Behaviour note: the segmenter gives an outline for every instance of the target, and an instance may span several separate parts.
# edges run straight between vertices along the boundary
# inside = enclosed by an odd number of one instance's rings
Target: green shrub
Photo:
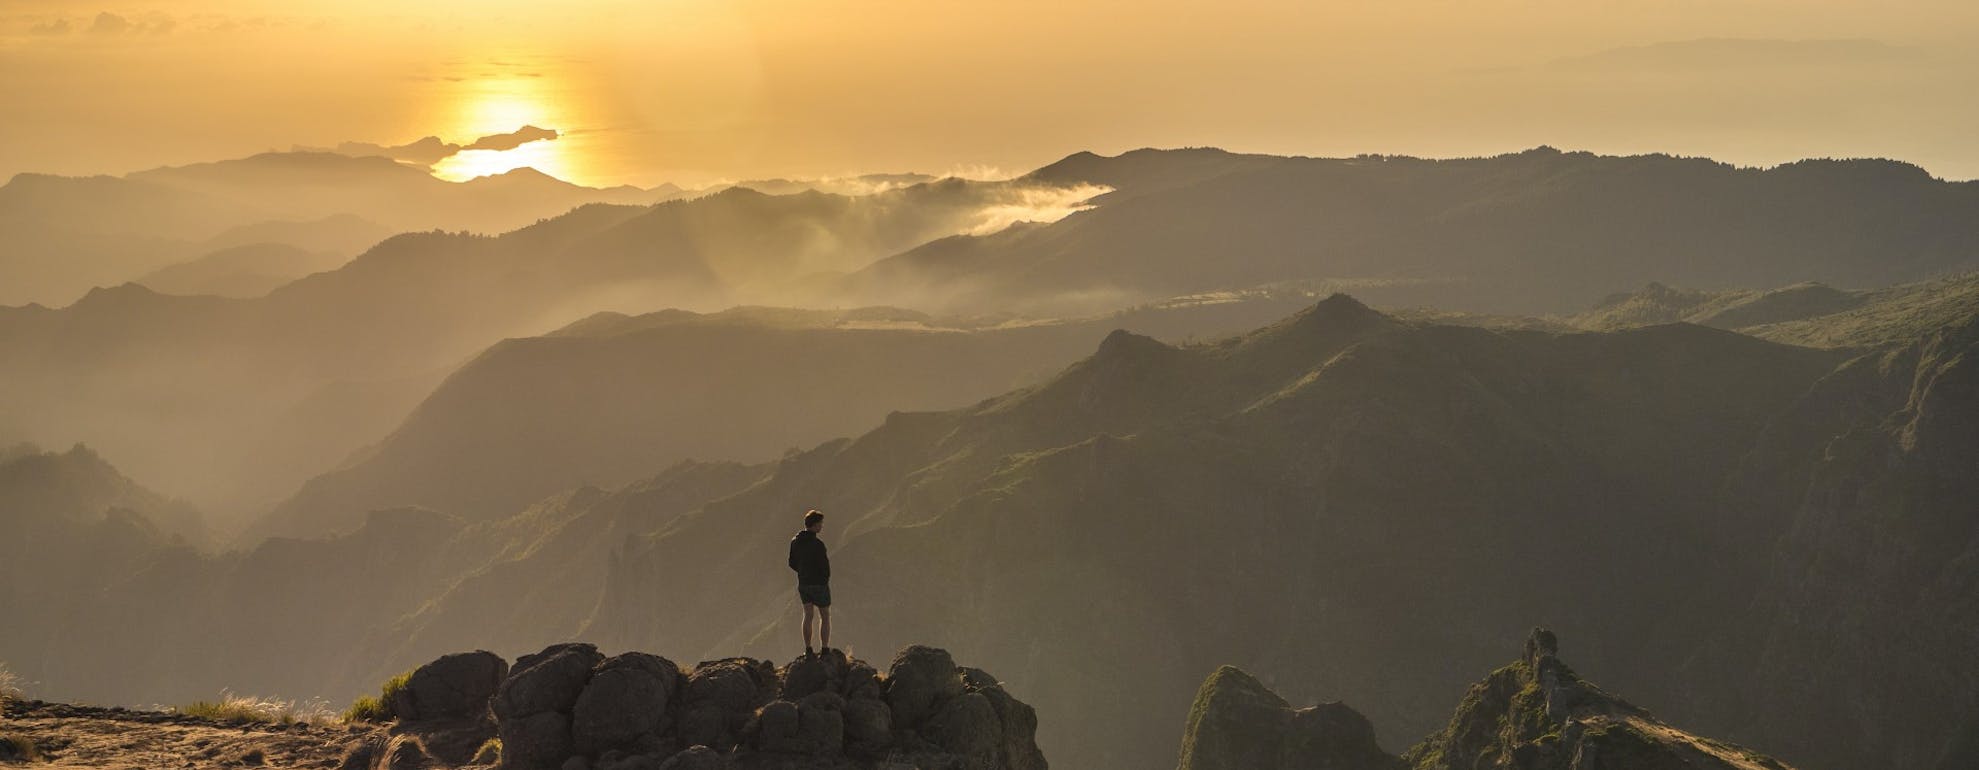
[[[470,764],[478,765],[499,765],[501,760],[503,745],[499,738],[491,738],[482,744],[476,752]]]
[[[388,721],[392,718],[387,706],[377,696],[362,696],[355,700],[341,715],[341,719],[346,722],[383,722]]]
[[[396,717],[390,708],[395,695],[407,688],[412,671],[407,671],[391,678],[382,684],[379,696],[363,696],[354,701],[341,715],[344,722],[364,721],[371,722],[387,722]]]

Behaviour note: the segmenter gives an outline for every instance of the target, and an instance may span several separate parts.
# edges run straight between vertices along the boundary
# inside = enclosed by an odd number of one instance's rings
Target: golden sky
[[[19,172],[108,173],[349,141],[399,144],[432,134],[457,144],[531,124],[563,134],[507,151],[470,151],[441,162],[439,172],[452,178],[527,164],[583,184],[638,184],[887,171],[1020,172],[1083,148],[1108,153],[1144,146],[1216,145],[1240,150],[1324,156],[1375,152],[1438,156],[1492,154],[1541,144],[1614,153],[1663,151],[1762,165],[1808,156],[1881,156],[1913,161],[1947,178],[1979,178],[1979,6],[1967,0],[1309,0],[1078,2],[1074,0],[713,0],[444,2],[211,0],[105,2],[5,0],[0,15],[0,178]]]

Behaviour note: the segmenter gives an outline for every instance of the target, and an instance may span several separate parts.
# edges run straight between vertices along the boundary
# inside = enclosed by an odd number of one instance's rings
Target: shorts
[[[829,608],[831,604],[831,597],[828,585],[798,585],[798,593],[801,603],[808,605],[813,605],[824,608]]]

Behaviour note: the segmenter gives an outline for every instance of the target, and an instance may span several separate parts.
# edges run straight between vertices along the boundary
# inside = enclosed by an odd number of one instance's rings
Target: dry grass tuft
[[[222,722],[290,724],[299,722],[322,723],[334,721],[335,716],[324,701],[314,700],[299,704],[295,701],[239,695],[224,690],[219,701],[200,701],[173,709],[178,713]]]
[[[0,734],[0,760],[9,763],[41,762],[46,761],[46,757],[42,754],[34,741],[20,735]]]
[[[0,704],[22,699],[24,694],[20,680],[7,666],[4,662],[0,662]]]

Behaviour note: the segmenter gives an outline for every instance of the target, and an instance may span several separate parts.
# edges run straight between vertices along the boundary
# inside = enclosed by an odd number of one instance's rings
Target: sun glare
[[[480,137],[510,133],[526,125],[568,132],[572,123],[540,77],[481,78],[463,83],[454,100],[456,106],[446,139],[465,145]],[[432,168],[435,175],[453,182],[530,167],[561,179],[582,183],[581,172],[568,136],[550,140],[531,141],[507,150],[467,149],[443,160]]]

